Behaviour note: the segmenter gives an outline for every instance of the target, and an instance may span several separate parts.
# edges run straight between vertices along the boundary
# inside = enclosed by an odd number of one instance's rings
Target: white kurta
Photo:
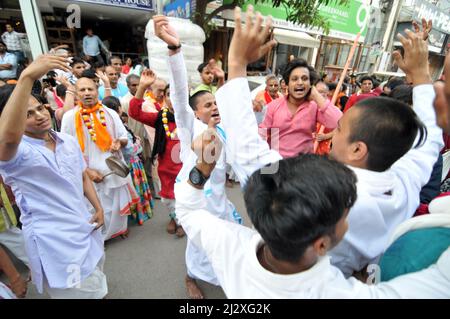
[[[132,182],[129,175],[125,178],[112,174],[105,178],[103,182],[94,184],[104,210],[105,222],[102,233],[105,240],[118,236],[126,232],[127,228],[127,216],[130,212],[129,210],[132,199],[129,191],[128,186]],[[102,152],[91,139],[88,130],[83,123],[85,149],[83,154],[88,167],[97,170],[102,174],[106,174],[111,171],[106,164],[105,159],[113,155],[110,151]],[[113,139],[128,139],[128,133],[116,112],[104,106],[103,105],[108,132]],[[76,137],[75,122],[75,116],[78,106],[65,114],[62,120],[61,131]],[[121,151],[116,153],[123,161],[123,157]],[[97,118],[101,117],[97,110]]]
[[[369,286],[353,278],[346,279],[340,271],[330,263],[330,257],[323,257],[309,270],[294,274],[284,275],[271,272],[262,267],[258,260],[257,255],[258,248],[263,244],[263,240],[255,230],[219,219],[207,211],[207,205],[203,191],[193,187],[186,182],[175,183],[176,206],[178,217],[187,235],[198,247],[202,247],[210,260],[219,282],[228,298],[252,298],[256,299],[273,298],[444,298],[450,298],[450,248],[442,254],[437,263],[422,271],[398,277],[391,281]]]
[[[193,111],[188,103],[188,84],[185,64],[182,53],[179,53],[169,57],[170,82],[171,98],[175,114],[175,119],[177,126],[177,133],[180,140],[181,152],[180,157],[183,163],[183,165],[177,177],[177,182],[182,181],[187,179],[197,160],[197,155],[191,150],[191,144],[193,140],[207,129],[207,125],[196,118]],[[242,223],[242,219],[231,202],[227,199],[225,187],[226,177],[226,163],[225,152],[222,152],[220,157],[209,179],[205,185],[204,190],[208,205],[208,210],[218,217],[222,219],[238,223]],[[214,284],[218,284],[216,277],[206,256],[203,251],[192,243],[188,238],[186,253],[186,261],[188,273],[190,277],[201,279]],[[217,131],[223,143],[226,143],[226,133],[217,125]]]
[[[416,149],[412,149],[395,163],[389,170],[380,173],[358,168],[350,167],[357,176],[357,201],[351,209],[348,216],[349,229],[340,244],[331,251],[332,263],[339,267],[347,276],[359,270],[376,259],[387,248],[388,240],[395,228],[404,221],[412,217],[419,204],[419,196],[420,190],[429,180],[433,166],[443,145],[442,140],[442,133],[436,124],[436,118],[432,104],[435,94],[432,85],[420,85],[413,88],[414,109],[422,122],[426,125],[428,132],[428,137],[424,145]],[[254,171],[268,164],[273,164],[263,169],[266,173],[275,172],[277,168],[276,161],[282,158],[274,151],[269,149],[267,143],[258,137],[256,121],[253,115],[251,98],[247,80],[243,78],[236,78],[222,86],[216,94],[217,102],[222,120],[222,124],[228,136],[228,140],[225,146],[227,157],[231,154],[233,168],[240,178],[242,185]]]

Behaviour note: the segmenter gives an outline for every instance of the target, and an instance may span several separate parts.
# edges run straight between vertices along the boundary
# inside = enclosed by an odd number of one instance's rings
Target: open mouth
[[[304,87],[297,87],[299,88],[295,88],[294,91],[294,92],[298,94],[303,94],[301,95],[305,94],[306,91]]]

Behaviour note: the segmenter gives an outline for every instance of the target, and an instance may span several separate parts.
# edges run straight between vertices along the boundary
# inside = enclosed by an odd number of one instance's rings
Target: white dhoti
[[[44,281],[45,290],[49,294],[52,299],[102,299],[107,295],[108,291],[106,276],[103,272],[103,267],[105,259],[104,255],[95,269],[87,278],[82,281],[78,285],[71,288],[64,289],[52,288],[49,287],[47,280]]]
[[[106,188],[104,183],[94,184],[104,211],[104,225],[102,229],[103,240],[107,240],[119,236],[127,232],[128,224],[128,215],[130,215],[130,206],[132,203],[132,198],[128,189],[127,184],[116,188]]]

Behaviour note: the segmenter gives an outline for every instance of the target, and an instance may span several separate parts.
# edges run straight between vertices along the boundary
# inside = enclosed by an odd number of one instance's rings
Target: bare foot
[[[177,226],[175,220],[173,219],[172,218],[168,224],[166,229],[169,234],[175,234]]]
[[[127,231],[119,236],[123,239],[124,239],[128,238],[129,234],[129,230],[127,230]]]
[[[178,226],[176,230],[176,236],[180,238],[185,236],[185,232],[182,226]]]
[[[188,276],[187,275],[185,279],[188,296],[191,299],[204,299],[204,297],[201,290],[200,289],[197,284],[196,281]]]

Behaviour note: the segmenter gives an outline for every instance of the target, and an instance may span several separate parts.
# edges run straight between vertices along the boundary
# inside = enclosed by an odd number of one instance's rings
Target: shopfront
[[[92,28],[112,53],[123,57],[128,56],[133,57],[146,55],[146,48],[144,36],[145,26],[155,11],[152,0],[79,0],[75,1],[53,0],[20,0],[20,8],[34,56],[38,55],[59,44],[67,44],[72,51],[79,56],[82,52],[82,40],[85,35],[86,28]]]
[[[433,28],[429,34],[429,38],[428,41],[430,73],[433,79],[437,79],[442,73],[445,57],[447,50],[450,34],[450,14],[443,11],[440,8],[422,0],[409,1],[408,5],[404,9],[405,11],[410,10],[411,14],[409,15],[404,15],[406,18],[397,24],[397,28],[395,34],[400,33],[404,34],[406,28],[411,29],[413,20],[419,22],[424,18],[433,22]],[[396,71],[396,66],[391,63],[388,70],[391,71]],[[398,41],[394,41],[394,47],[401,47],[401,43]]]

